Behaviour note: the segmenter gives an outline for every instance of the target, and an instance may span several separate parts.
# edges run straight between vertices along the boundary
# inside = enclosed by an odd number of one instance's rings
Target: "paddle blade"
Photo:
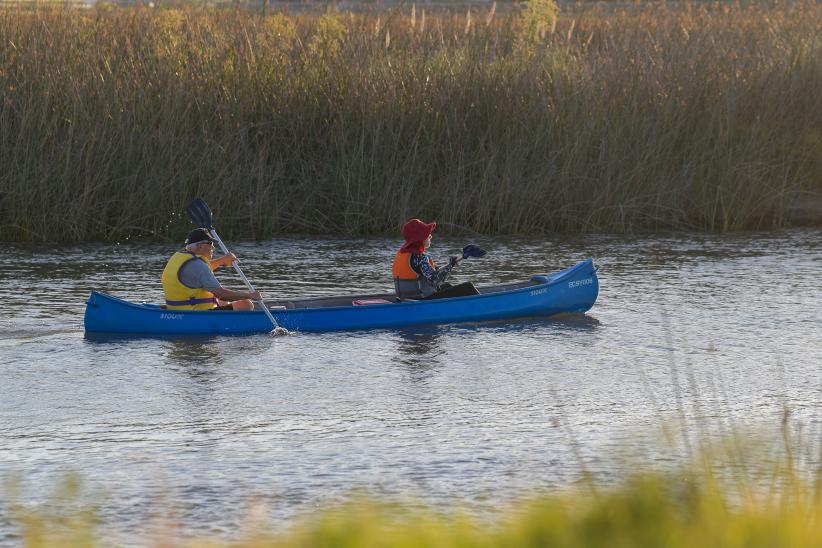
[[[191,200],[186,207],[186,210],[192,222],[197,226],[209,229],[213,229],[213,220],[212,213],[205,201],[198,197]]]
[[[486,251],[477,246],[473,244],[469,244],[463,248],[463,258],[473,257],[480,258],[486,255]]]

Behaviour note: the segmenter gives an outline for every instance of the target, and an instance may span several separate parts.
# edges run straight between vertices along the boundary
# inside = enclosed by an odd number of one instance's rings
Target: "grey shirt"
[[[209,266],[200,260],[190,260],[181,267],[178,274],[180,282],[186,286],[192,288],[201,288],[210,291],[220,288],[221,284],[217,280]]]

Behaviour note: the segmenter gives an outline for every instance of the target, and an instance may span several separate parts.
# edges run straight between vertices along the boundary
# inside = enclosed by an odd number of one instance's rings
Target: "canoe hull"
[[[414,325],[494,321],[525,317],[542,317],[565,313],[583,313],[592,307],[598,294],[598,282],[595,266],[591,259],[549,276],[535,276],[527,287],[466,297],[396,303],[271,310],[279,325],[291,331],[316,332],[367,329],[392,328]],[[92,292],[87,303],[84,321],[86,331],[92,333],[183,335],[250,334],[271,332],[271,324],[262,311],[235,312],[231,311],[193,311],[165,310],[156,305],[131,303],[103,293]]]

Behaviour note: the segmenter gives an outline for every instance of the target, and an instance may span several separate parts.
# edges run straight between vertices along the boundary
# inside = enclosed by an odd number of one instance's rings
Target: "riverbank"
[[[202,195],[217,213],[221,232],[226,237],[262,238],[281,233],[394,234],[407,217],[436,218],[445,230],[469,230],[488,234],[542,232],[623,232],[668,229],[725,230],[766,229],[819,222],[822,217],[822,43],[822,7],[817,2],[713,7],[697,3],[675,11],[651,4],[641,12],[613,10],[535,21],[516,14],[400,14],[260,15],[224,10],[0,10],[0,90],[0,241],[53,241],[163,239],[186,230],[183,206],[191,196]]]

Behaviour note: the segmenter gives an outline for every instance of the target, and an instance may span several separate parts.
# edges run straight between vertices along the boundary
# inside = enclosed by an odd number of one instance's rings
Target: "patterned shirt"
[[[410,260],[410,266],[415,272],[427,280],[429,284],[438,289],[446,279],[454,266],[450,262],[446,265],[436,269],[432,268],[429,262],[430,256],[424,253],[420,254],[412,253]]]

